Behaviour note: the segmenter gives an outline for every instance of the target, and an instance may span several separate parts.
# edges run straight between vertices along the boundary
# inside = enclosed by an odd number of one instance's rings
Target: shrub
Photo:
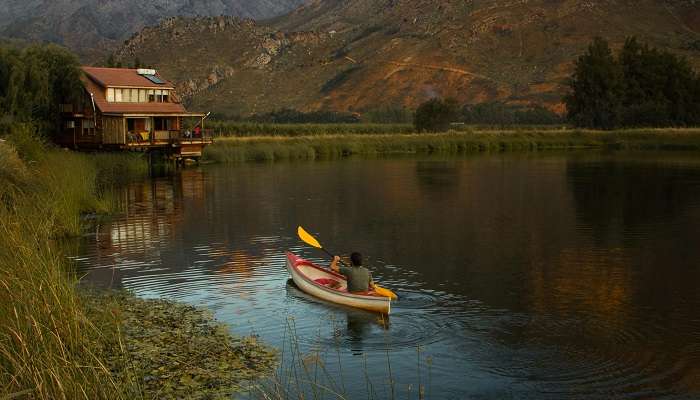
[[[416,111],[414,118],[414,124],[416,131],[421,132],[427,131],[434,132],[447,131],[450,125],[458,116],[458,103],[453,99],[447,99],[443,100],[438,98],[434,98],[420,105]]]

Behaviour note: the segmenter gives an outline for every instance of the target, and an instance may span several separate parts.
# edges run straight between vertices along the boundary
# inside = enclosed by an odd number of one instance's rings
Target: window
[[[155,117],[154,120],[155,130],[171,130],[173,125],[171,119],[165,118]]]
[[[108,88],[107,91],[107,101],[110,102],[114,102],[115,100],[115,90],[112,88]]]
[[[122,102],[123,100],[122,93],[122,89],[115,89],[115,102]]]
[[[147,98],[146,91],[145,89],[140,89],[139,92],[139,96],[138,101],[141,103],[145,103]]]
[[[66,128],[70,129],[75,128],[75,121],[69,120],[71,121],[66,121]]]
[[[163,102],[167,103],[168,101],[169,103],[169,91],[167,90],[163,90],[162,93],[163,93],[162,98]]]
[[[155,102],[156,100],[155,95],[155,91],[151,89],[152,90],[148,90],[148,102]]]
[[[88,129],[95,128],[95,125],[94,120],[83,119],[82,122],[83,127],[84,129]]]

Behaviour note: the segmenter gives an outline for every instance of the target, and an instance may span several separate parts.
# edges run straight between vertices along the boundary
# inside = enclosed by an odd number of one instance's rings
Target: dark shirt
[[[368,269],[362,266],[356,266],[350,267],[340,266],[339,272],[347,278],[347,286],[348,292],[365,292],[369,291],[370,283],[372,283],[371,273]]]

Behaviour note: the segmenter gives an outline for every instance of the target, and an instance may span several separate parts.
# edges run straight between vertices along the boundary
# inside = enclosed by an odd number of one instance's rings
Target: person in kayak
[[[338,256],[334,256],[330,266],[332,270],[345,276],[347,280],[347,284],[348,292],[366,292],[374,289],[374,284],[369,270],[362,265],[362,255],[357,252],[353,252],[350,257],[351,263],[351,267],[341,266],[337,265],[341,258]]]

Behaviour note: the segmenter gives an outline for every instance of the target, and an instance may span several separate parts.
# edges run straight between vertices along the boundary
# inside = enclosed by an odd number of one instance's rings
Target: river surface
[[[143,297],[171,299],[208,307],[238,335],[254,334],[283,352],[278,380],[287,385],[309,379],[356,399],[700,399],[700,158],[697,154],[633,153],[512,154],[449,158],[354,159],[323,162],[203,166],[124,186],[117,192],[126,212],[99,224],[82,239],[75,259],[84,281],[103,287],[126,288]],[[284,257],[287,249],[327,266],[324,254],[301,243],[295,234],[301,224],[334,253],[363,252],[377,280],[400,295],[388,318],[319,301],[299,292],[288,280]],[[310,376],[302,369],[286,369],[301,358]]]

